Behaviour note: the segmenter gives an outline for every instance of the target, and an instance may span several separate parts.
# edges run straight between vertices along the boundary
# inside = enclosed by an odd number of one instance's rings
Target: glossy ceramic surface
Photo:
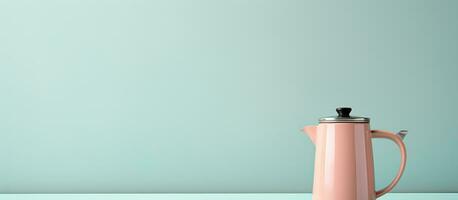
[[[406,155],[405,147],[400,137],[392,133],[384,131],[371,131],[368,123],[322,123],[317,126],[306,126],[304,129],[308,134],[316,146],[314,179],[313,190],[313,200],[372,200],[390,191],[399,180],[405,167]],[[372,148],[372,138],[384,138],[392,140],[400,147],[402,160],[400,169],[397,176],[390,185],[379,191],[375,190],[373,155]]]

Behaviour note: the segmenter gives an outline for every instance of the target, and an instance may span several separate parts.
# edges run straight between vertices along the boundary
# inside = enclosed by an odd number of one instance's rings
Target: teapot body
[[[313,190],[313,200],[373,200],[382,196],[392,190],[399,181],[404,171],[407,158],[405,145],[403,140],[407,133],[405,129],[395,134],[389,131],[377,130],[370,130],[369,123],[369,118],[362,117],[350,116],[351,108],[345,107],[341,107],[336,109],[338,116],[321,118],[318,126],[306,126],[302,129],[309,137],[316,147],[315,160],[315,168]],[[399,148],[401,156],[401,163],[397,174],[389,185],[379,190],[375,190],[374,169],[372,146],[372,139],[379,138],[387,139],[395,143]]]
[[[374,175],[374,167],[371,137],[371,133],[369,123],[322,123],[317,126],[315,142],[316,147],[315,158],[315,165],[313,189],[313,200],[374,200],[376,197]]]

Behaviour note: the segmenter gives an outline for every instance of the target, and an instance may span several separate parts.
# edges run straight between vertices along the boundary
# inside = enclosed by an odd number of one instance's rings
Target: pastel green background
[[[458,192],[458,105],[458,1],[394,1],[199,0],[123,1],[110,0],[56,1],[0,0],[0,193],[192,192],[308,192],[312,189],[314,148],[308,138],[298,132],[302,126],[316,123],[319,116],[334,115],[335,106],[353,106],[353,114],[372,117],[372,128],[396,131],[407,128],[410,132],[405,141],[408,149],[408,166],[395,192]],[[377,187],[384,187],[396,174],[400,157],[396,146],[390,142],[377,140],[374,145]]]

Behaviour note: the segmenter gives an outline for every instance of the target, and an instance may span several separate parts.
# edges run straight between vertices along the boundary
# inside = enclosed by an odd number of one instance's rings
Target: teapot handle
[[[384,188],[380,190],[376,191],[376,198],[380,197],[392,190],[396,184],[397,184],[401,177],[404,171],[406,164],[406,149],[405,145],[402,140],[404,140],[403,139],[407,133],[407,131],[401,131],[397,134],[392,133],[387,131],[375,130],[371,130],[372,139],[373,138],[383,138],[388,139],[396,143],[400,149],[401,155],[401,163],[400,167],[396,176],[389,185]]]

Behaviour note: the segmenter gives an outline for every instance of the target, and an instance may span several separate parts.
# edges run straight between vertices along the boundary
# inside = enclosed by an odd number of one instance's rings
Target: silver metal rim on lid
[[[349,107],[340,107],[336,109],[338,116],[324,117],[319,119],[319,122],[322,123],[369,123],[370,119],[371,118],[364,117],[350,116],[350,113],[352,109]]]

